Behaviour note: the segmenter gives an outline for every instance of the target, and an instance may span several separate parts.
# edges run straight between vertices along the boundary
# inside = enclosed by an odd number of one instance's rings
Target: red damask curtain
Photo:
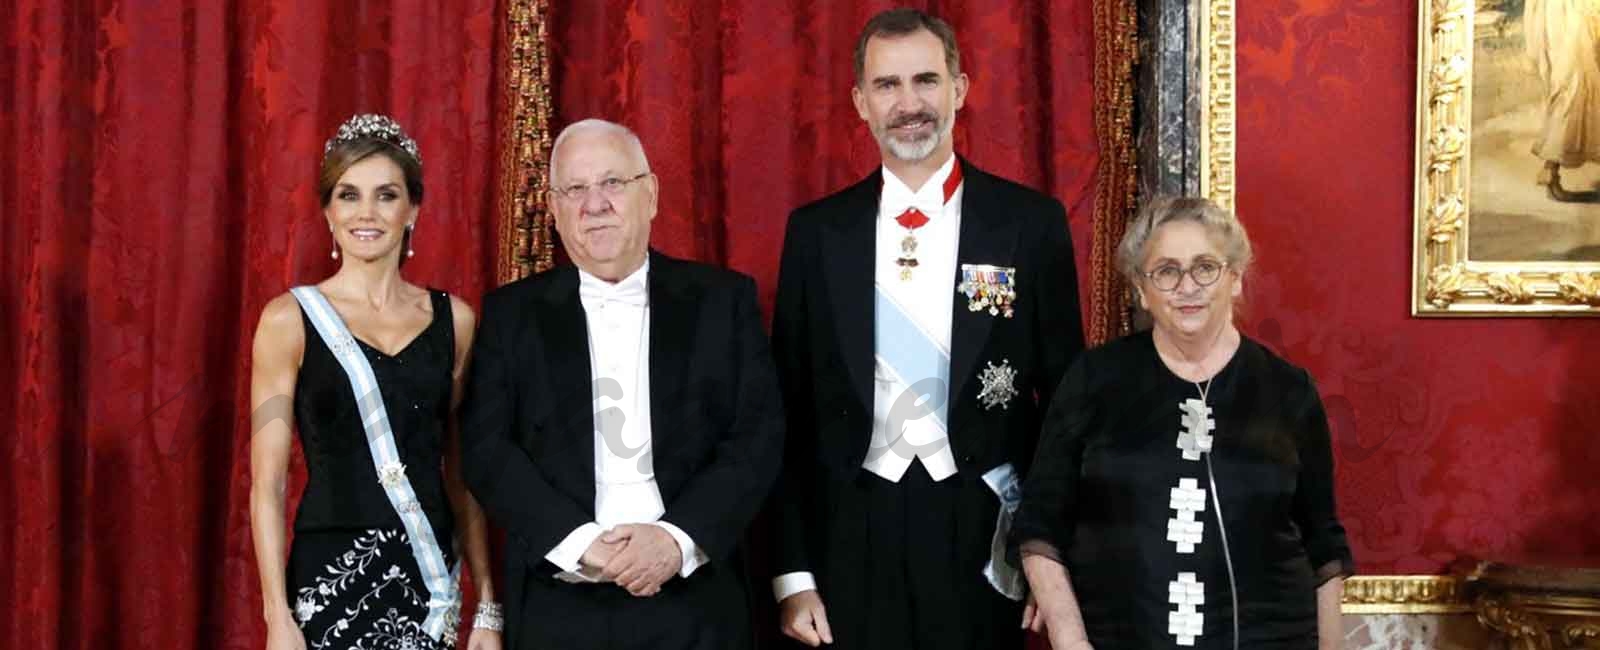
[[[554,130],[585,117],[601,117],[626,124],[638,131],[663,188],[651,243],[669,254],[725,265],[756,277],[766,306],[771,304],[786,218],[791,209],[857,182],[878,164],[878,150],[850,103],[855,38],[873,13],[902,4],[923,8],[953,24],[972,89],[955,125],[956,150],[983,168],[1055,195],[1067,206],[1088,313],[1091,224],[1100,151],[1095,133],[1094,31],[1092,0],[1012,0],[1005,2],[769,2],[758,0],[608,0],[560,3],[550,13]]]
[[[82,0],[17,0],[0,15],[0,265],[5,275],[0,310],[0,449],[6,463],[0,493],[0,648],[255,648],[261,643],[260,598],[248,527],[248,345],[261,305],[292,285],[319,280],[334,269],[313,191],[323,140],[350,113],[374,111],[396,116],[420,143],[428,190],[407,277],[476,300],[501,272],[522,262],[496,251],[540,250],[539,229],[497,214],[537,209],[538,172],[551,127],[591,115],[621,121],[639,130],[665,187],[654,243],[668,253],[732,266],[757,277],[769,304],[787,211],[854,181],[876,165],[876,149],[848,103],[853,39],[867,17],[890,4],[663,0],[545,3],[541,0],[271,0],[141,3]],[[1093,226],[1106,159],[1127,152],[1101,147],[1118,113],[1096,110],[1096,63],[1114,59],[1094,33],[1126,0],[1015,0],[1007,3],[917,2],[953,22],[974,88],[956,128],[957,149],[985,168],[1054,194],[1068,206],[1088,311]],[[534,73],[548,64],[551,86]]]
[[[294,284],[317,281],[334,270],[314,190],[323,141],[354,111],[393,114],[420,142],[427,188],[415,240],[417,255],[406,267],[407,278],[476,299],[492,280],[495,135],[493,122],[498,6],[493,0],[299,0],[124,2],[81,0],[12,0],[0,17],[0,264],[5,274],[0,303],[0,441],[0,648],[255,648],[261,644],[261,606],[247,519],[248,346],[261,305]]]

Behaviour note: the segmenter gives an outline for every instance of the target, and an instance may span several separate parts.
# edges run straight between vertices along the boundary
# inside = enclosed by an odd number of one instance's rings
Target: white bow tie
[[[941,214],[944,207],[942,196],[925,193],[918,193],[914,194],[898,188],[886,188],[881,199],[882,203],[883,213],[892,217],[897,217],[910,208],[915,208],[931,219],[937,217]]]
[[[593,300],[615,302],[635,306],[648,306],[648,297],[645,276],[639,275],[615,284],[606,283],[600,280],[587,277],[580,277],[579,295],[581,300]]]

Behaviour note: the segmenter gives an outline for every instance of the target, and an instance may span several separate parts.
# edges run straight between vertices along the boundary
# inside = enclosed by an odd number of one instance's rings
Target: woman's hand
[[[1057,639],[1053,633],[1050,639],[1052,650],[1093,650],[1093,647],[1087,639],[1082,637],[1078,637],[1069,640],[1063,639]]]
[[[1030,586],[1030,600],[1024,611],[1023,626],[1037,632],[1042,625],[1053,650],[1092,650],[1066,568],[1062,563],[1048,557],[1024,554],[1023,569]]]
[[[474,628],[469,635],[466,650],[502,650],[502,640],[500,632],[481,628]]]
[[[1034,594],[1030,591],[1027,596],[1022,621],[1022,628],[1037,634],[1044,634],[1046,622],[1042,614],[1038,609]]]
[[[1031,620],[1024,621],[1032,624],[1027,627],[1037,634],[1042,634],[1049,639],[1052,650],[1093,650],[1093,646],[1085,636],[1081,622],[1074,612],[1049,611],[1034,604],[1030,593],[1030,605],[1033,615]]]
[[[286,608],[282,614],[269,617],[267,624],[267,635],[266,650],[306,650],[306,645],[303,634]]]

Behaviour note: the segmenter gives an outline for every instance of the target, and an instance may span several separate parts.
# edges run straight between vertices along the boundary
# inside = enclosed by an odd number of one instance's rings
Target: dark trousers
[[[615,584],[568,584],[547,576],[529,576],[528,593],[518,621],[517,650],[744,650],[753,646],[747,601],[740,574],[706,564],[688,578],[675,577],[664,584],[658,595],[637,598]]]
[[[865,471],[859,483],[867,517],[865,547],[859,563],[851,562],[863,572],[860,593],[832,592],[826,584],[818,585],[835,635],[835,650],[895,649],[900,650],[1021,650],[1021,605],[999,595],[982,576],[981,551],[957,548],[957,520],[963,490],[971,489],[960,474],[935,483],[920,462],[915,460],[899,482],[891,482]],[[981,524],[992,532],[993,520]]]

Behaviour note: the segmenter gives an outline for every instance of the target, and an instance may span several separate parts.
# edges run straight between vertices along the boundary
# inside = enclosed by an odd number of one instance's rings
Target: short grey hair
[[[575,133],[587,131],[597,131],[610,133],[623,139],[632,154],[640,164],[643,172],[650,172],[649,163],[640,139],[632,130],[620,124],[597,118],[588,118],[569,125],[560,132],[552,145],[549,164],[549,180],[553,187],[557,177],[556,154],[569,136]]]
[[[1117,268],[1131,286],[1137,287],[1139,279],[1144,277],[1142,266],[1146,258],[1149,241],[1159,227],[1171,222],[1188,221],[1201,224],[1211,238],[1219,242],[1227,267],[1243,277],[1253,259],[1252,246],[1245,228],[1234,213],[1219,206],[1208,199],[1199,197],[1159,197],[1147,203],[1129,225],[1117,249]]]

